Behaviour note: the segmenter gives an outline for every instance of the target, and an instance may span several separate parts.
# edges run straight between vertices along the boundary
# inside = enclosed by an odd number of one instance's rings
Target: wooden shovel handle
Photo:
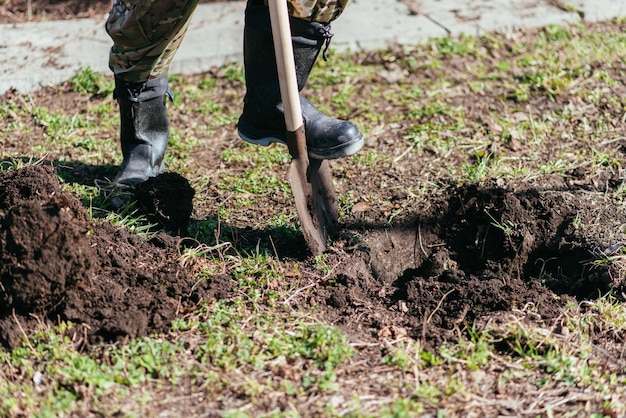
[[[303,124],[302,119],[302,112],[300,104],[291,34],[287,4],[286,0],[268,0],[277,67],[279,78],[281,97],[283,104],[287,131],[294,132]]]

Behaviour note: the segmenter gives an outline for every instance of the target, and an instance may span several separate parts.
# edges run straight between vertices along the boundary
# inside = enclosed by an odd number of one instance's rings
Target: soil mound
[[[146,335],[166,330],[171,320],[179,313],[202,298],[206,291],[202,283],[195,286],[192,278],[180,264],[179,240],[161,233],[150,239],[144,239],[108,223],[89,220],[85,208],[77,198],[62,189],[52,167],[40,166],[28,166],[21,169],[0,173],[0,342],[7,347],[14,346],[22,337],[39,324],[49,325],[61,320],[74,322],[73,336],[78,344],[84,345],[102,341],[106,342]]]
[[[501,189],[494,184],[455,187],[445,191],[399,225],[360,224],[352,231],[361,238],[360,247],[348,261],[338,261],[334,286],[318,286],[312,298],[324,307],[328,321],[341,325],[349,334],[363,338],[395,338],[407,335],[431,347],[458,338],[458,331],[510,311],[527,311],[549,324],[561,316],[566,303],[595,298],[610,291],[618,297],[624,293],[623,272],[613,270],[615,264],[598,262],[618,252],[625,241],[623,226],[626,222],[626,213],[604,193],[568,187],[559,179],[544,179],[541,189],[522,187],[518,190]]]

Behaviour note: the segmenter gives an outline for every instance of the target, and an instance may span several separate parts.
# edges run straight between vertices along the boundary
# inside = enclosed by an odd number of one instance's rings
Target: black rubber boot
[[[244,141],[265,146],[275,142],[286,143],[286,131],[268,7],[264,5],[263,0],[252,0],[247,3],[245,19],[244,38],[244,64],[247,91],[244,100],[244,109],[238,123],[238,134]],[[363,136],[352,123],[327,116],[317,110],[311,102],[301,96],[300,97],[309,157],[320,159],[333,159],[351,155],[359,151],[364,143]],[[303,90],[313,66],[323,46],[331,40],[330,24],[325,24],[290,18],[298,89]]]
[[[169,124],[166,104],[167,100],[173,98],[167,84],[167,74],[144,83],[128,82],[115,78],[116,85],[114,95],[119,103],[120,115],[120,137],[123,159],[121,166],[114,180],[115,183],[133,186],[161,173],[164,168],[164,155],[169,139]]]

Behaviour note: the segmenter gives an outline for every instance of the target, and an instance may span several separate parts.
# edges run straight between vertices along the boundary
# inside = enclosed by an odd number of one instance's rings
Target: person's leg
[[[249,142],[260,145],[268,145],[273,142],[285,142],[286,132],[268,7],[263,0],[248,0],[246,9],[244,33],[244,61],[246,84],[246,92],[243,112],[238,123],[238,133],[241,138]],[[348,0],[327,3],[298,0],[289,0],[290,20],[298,85],[299,90],[303,89],[315,62],[323,48],[327,47],[332,35],[330,31],[330,22],[340,15]],[[330,159],[343,157],[356,153],[362,148],[364,141],[362,135],[352,123],[327,116],[317,110],[308,100],[301,96],[301,103],[309,156],[320,159]]]
[[[313,22],[326,23],[330,23],[339,17],[344,11],[351,0],[335,0],[331,1],[315,0],[287,0],[288,4],[289,14],[291,17]],[[266,5],[268,0],[263,0]]]
[[[163,160],[169,137],[169,125],[166,106],[167,98],[171,99],[171,93],[168,86],[167,73],[172,60],[186,32],[189,21],[199,0],[172,0],[155,2],[150,0],[115,0],[105,26],[114,43],[110,51],[109,66],[115,77],[115,97],[119,103],[120,113],[120,139],[123,157],[123,162],[114,181],[121,184],[134,185],[157,175],[163,171]]]

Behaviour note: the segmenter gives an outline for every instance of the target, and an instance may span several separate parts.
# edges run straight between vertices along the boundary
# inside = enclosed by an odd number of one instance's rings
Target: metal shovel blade
[[[316,159],[309,159],[309,165],[308,178],[312,188],[313,204],[315,210],[317,223],[317,228],[325,241],[336,238],[339,229],[338,222],[338,199],[334,187],[331,173],[328,161]]]
[[[338,224],[337,198],[333,186],[330,170],[327,161],[313,159],[309,161],[297,82],[287,5],[286,0],[268,0],[281,96],[283,102],[286,128],[286,140],[292,160],[288,170],[288,179],[290,183],[303,233],[307,246],[314,255],[322,254],[326,249],[327,238],[335,234]]]
[[[306,151],[306,140],[303,125],[295,131],[287,131],[286,139],[292,159],[288,171],[288,176],[304,238],[307,246],[313,255],[321,255],[326,249],[326,244],[329,234],[334,234],[338,224],[337,198],[332,185],[332,179],[326,162],[321,160],[309,160]]]

